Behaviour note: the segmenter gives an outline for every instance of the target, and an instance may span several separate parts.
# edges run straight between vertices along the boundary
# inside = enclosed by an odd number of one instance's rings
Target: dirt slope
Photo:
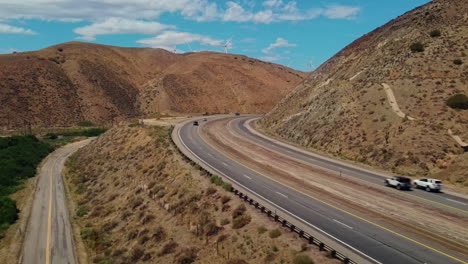
[[[468,110],[455,110],[448,107],[445,102],[452,95],[459,93],[468,94],[468,49],[468,2],[463,0],[436,0],[409,12],[360,38],[345,48],[312,73],[304,85],[300,85],[274,108],[259,124],[268,132],[306,147],[322,150],[346,158],[363,162],[400,173],[418,176],[430,174],[466,186],[468,182],[468,154],[448,135],[448,128],[468,142]],[[424,52],[413,52],[409,46],[420,41],[424,46]],[[430,36],[433,30],[440,30],[441,36]],[[454,63],[459,58],[463,64]]]
[[[279,65],[268,63],[238,55],[204,52],[176,54],[160,49],[138,48],[124,48],[77,42],[69,42],[50,47],[39,51],[0,55],[0,127],[11,128],[27,125],[38,126],[47,126],[70,125],[85,120],[97,123],[111,122],[113,118],[132,117],[160,112],[177,112],[190,113],[213,112],[247,112],[256,113],[267,112],[283,97],[302,80],[303,73]]]
[[[170,141],[168,128],[130,126],[125,125],[113,128],[79,151],[69,160],[66,180],[72,202],[71,216],[76,230],[77,245],[81,263],[199,263],[216,264],[221,263],[235,264],[258,263],[293,263],[293,259],[300,255],[307,255],[313,258],[316,263],[338,263],[337,260],[330,259],[315,247],[310,247],[301,239],[251,207],[232,194],[211,183],[209,177],[183,159]],[[269,234],[274,229],[280,230],[279,238]]]

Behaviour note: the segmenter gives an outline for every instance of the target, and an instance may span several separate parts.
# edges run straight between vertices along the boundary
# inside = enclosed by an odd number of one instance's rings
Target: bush
[[[158,256],[162,256],[175,252],[175,250],[178,246],[179,245],[175,242],[171,241],[164,245],[162,249],[158,254]]]
[[[259,226],[257,230],[259,234],[262,234],[268,231],[268,229],[263,226],[260,227]]]
[[[270,231],[269,234],[270,238],[276,238],[280,236],[281,236],[282,233],[281,232],[279,229],[274,229]]]
[[[447,100],[447,105],[452,108],[455,109],[468,109],[468,98],[466,95],[462,94],[456,94],[452,96]]]
[[[240,205],[236,207],[232,213],[232,217],[233,219],[243,215],[246,211],[246,208],[244,204],[240,204]]]
[[[293,263],[296,264],[312,264],[315,262],[307,255],[301,254],[294,256]]]
[[[251,217],[248,215],[243,215],[238,217],[234,219],[233,218],[232,227],[233,229],[237,229],[241,228],[245,226],[251,222]]]
[[[462,60],[460,59],[456,59],[452,62],[456,65],[460,65],[463,64]]]
[[[216,193],[216,189],[210,186],[210,187],[207,188],[206,193],[207,195],[211,195],[215,193]]]
[[[226,204],[227,203],[231,200],[230,196],[224,195],[221,200],[222,204]]]
[[[411,52],[412,51],[414,53],[419,52],[423,52],[424,50],[424,45],[420,42],[416,42],[410,45]]]
[[[225,218],[223,219],[222,219],[220,224],[223,226],[229,224],[230,223],[229,219]]]
[[[228,183],[224,182],[223,181],[221,185],[224,190],[230,192],[232,191],[232,185]]]
[[[441,36],[441,34],[440,30],[434,30],[430,32],[430,36],[433,37],[437,37]]]
[[[16,202],[9,197],[7,196],[1,196],[0,199],[0,225],[5,226],[12,224],[18,219],[18,213],[19,211],[16,206]]]
[[[222,179],[218,176],[217,175],[213,175],[213,177],[212,175],[210,179],[211,183],[212,183],[219,186],[223,183]]]

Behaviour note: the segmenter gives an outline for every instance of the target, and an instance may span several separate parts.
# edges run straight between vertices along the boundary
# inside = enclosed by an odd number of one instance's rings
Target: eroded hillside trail
[[[62,171],[65,162],[68,157],[82,147],[88,144],[93,139],[89,139],[69,144],[56,150],[47,157],[39,173],[30,216],[26,230],[25,241],[20,259],[20,263],[29,264],[44,263],[48,264],[53,263],[77,263],[74,249],[73,234],[70,223],[62,177]]]

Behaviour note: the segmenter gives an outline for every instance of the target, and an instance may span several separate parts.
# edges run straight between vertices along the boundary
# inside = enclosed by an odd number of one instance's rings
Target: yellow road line
[[[283,186],[297,192],[302,194],[317,201],[329,206],[344,213],[359,219],[368,223],[372,225],[380,228],[393,234],[422,246],[433,251],[443,255],[454,260],[458,261],[462,263],[466,263],[466,262],[448,254],[436,249],[421,242],[415,240],[406,236],[374,222],[373,222],[355,214],[331,204],[318,198],[279,181],[256,170],[252,168],[237,161],[229,155],[221,151],[205,140],[200,133],[200,125],[197,129],[197,134],[202,140],[206,144],[218,152],[225,157],[241,166],[250,170]]]
[[[49,202],[48,221],[47,241],[46,246],[46,255],[45,264],[49,264],[50,262],[50,253],[51,233],[51,228],[52,212],[52,208],[53,180],[53,170],[54,164],[52,164],[52,167],[49,174],[50,182],[50,189]]]
[[[394,192],[399,194],[404,195],[425,201],[431,203],[435,204],[468,214],[468,211],[450,206],[445,204],[441,203],[428,199],[397,190],[396,189],[384,188],[380,185],[348,174],[342,172],[342,176],[343,175],[368,184],[373,185],[381,189]],[[236,134],[240,136],[247,141],[251,142],[250,143],[258,145],[264,148],[266,148],[270,151],[294,160],[303,164],[312,166],[333,173],[340,172],[335,170],[320,166],[320,165],[316,164],[296,158],[269,148],[263,146],[241,135],[233,130],[229,121],[230,130]]]

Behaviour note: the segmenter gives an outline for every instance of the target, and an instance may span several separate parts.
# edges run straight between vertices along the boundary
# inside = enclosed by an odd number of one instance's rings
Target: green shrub
[[[232,191],[232,185],[229,183],[223,182],[221,185],[224,190],[230,192]]]
[[[299,254],[294,257],[293,262],[295,264],[312,264],[315,262],[307,255],[303,254]]]
[[[462,60],[460,59],[456,59],[452,62],[456,65],[460,65],[463,64]]]
[[[89,212],[89,208],[86,206],[82,206],[78,208],[76,214],[79,217],[81,217],[85,215]]]
[[[419,52],[423,52],[424,50],[424,45],[420,42],[416,42],[410,45],[411,52],[412,51],[414,53]]]
[[[216,185],[221,186],[223,182],[221,178],[219,176],[215,175],[213,175],[213,177],[212,175],[210,179],[211,183],[212,183]]]
[[[89,121],[88,121],[82,121],[78,123],[78,126],[85,127],[90,127],[95,125],[91,122]]]
[[[468,109],[468,98],[466,95],[462,94],[456,94],[452,96],[447,100],[447,105],[452,108],[455,109]]]
[[[0,225],[5,226],[7,226],[14,223],[18,218],[18,213],[19,211],[16,206],[16,202],[9,197],[7,196],[1,196],[0,199]]]
[[[437,37],[441,36],[441,34],[440,30],[434,30],[430,32],[430,36],[433,37]]]
[[[276,238],[280,236],[281,236],[282,233],[281,232],[279,229],[274,229],[270,231],[269,234],[270,238]]]

